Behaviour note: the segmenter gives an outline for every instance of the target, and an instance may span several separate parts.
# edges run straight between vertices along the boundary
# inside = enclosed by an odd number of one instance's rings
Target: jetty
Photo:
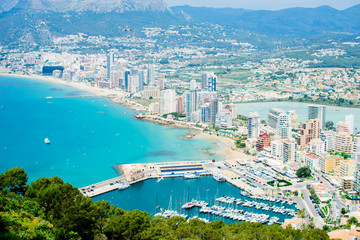
[[[157,163],[149,163],[143,164],[139,163],[131,164],[122,164],[114,166],[121,176],[80,188],[80,192],[86,196],[93,197],[115,190],[124,183],[126,183],[130,185],[150,179],[158,179],[158,182],[165,178],[174,177],[184,177],[184,174],[192,173],[198,175],[208,175],[219,174],[223,175],[226,181],[240,189],[248,191],[255,195],[264,195],[266,190],[258,182],[256,185],[247,183],[244,179],[245,172],[236,169],[237,163],[233,161],[218,161],[204,160],[200,161],[167,162]],[[267,188],[271,188],[269,185]]]
[[[83,187],[79,189],[82,194],[89,197],[93,197],[115,190],[117,190],[121,183],[126,182],[131,185],[136,183],[150,179],[159,179],[159,181],[164,178],[173,177],[183,177],[185,173],[195,173],[201,175],[209,175],[210,173],[206,166],[211,161],[188,161],[184,162],[172,162],[158,163],[136,164],[127,164],[117,165],[116,167],[121,174],[121,176],[110,179]]]

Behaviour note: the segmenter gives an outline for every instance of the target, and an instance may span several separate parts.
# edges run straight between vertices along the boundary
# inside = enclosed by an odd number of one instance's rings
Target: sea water
[[[29,177],[29,181],[33,181],[40,177],[47,177],[58,176],[77,187],[80,187],[115,177],[119,174],[113,169],[116,164],[198,160],[222,159],[225,157],[218,155],[209,156],[203,153],[200,149],[211,150],[219,148],[219,142],[212,140],[196,139],[186,140],[180,137],[188,134],[189,130],[162,126],[152,123],[134,119],[135,112],[113,103],[102,97],[78,97],[92,94],[66,85],[14,77],[0,76],[0,172],[3,173],[7,169],[20,166],[25,169]],[[52,142],[48,145],[44,143],[46,137]]]
[[[292,216],[285,215],[269,211],[253,208],[244,207],[235,203],[229,204],[222,203],[214,201],[217,198],[223,196],[235,197],[237,199],[262,202],[280,207],[283,206],[289,209],[295,209],[294,205],[291,206],[286,203],[285,204],[260,200],[256,200],[240,195],[240,190],[236,187],[226,182],[218,182],[214,180],[212,176],[205,176],[195,179],[185,179],[181,177],[166,178],[159,182],[155,179],[147,180],[136,184],[132,184],[130,188],[120,191],[116,190],[93,198],[94,201],[106,200],[117,207],[127,210],[132,210],[137,209],[141,211],[145,211],[151,214],[154,214],[160,211],[158,207],[165,210],[175,210],[181,213],[188,215],[188,217],[197,216],[213,221],[218,220],[223,220],[227,223],[231,223],[234,221],[222,217],[199,212],[200,208],[194,207],[189,210],[181,209],[181,206],[193,199],[209,202],[209,208],[213,205],[223,206],[227,208],[237,209],[258,214],[266,214],[271,217],[275,216],[278,217],[280,222],[283,222],[285,218],[292,218]]]

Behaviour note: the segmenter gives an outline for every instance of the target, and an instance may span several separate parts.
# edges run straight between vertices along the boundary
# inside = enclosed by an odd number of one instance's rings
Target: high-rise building
[[[283,163],[285,164],[291,162],[295,162],[296,158],[296,144],[294,140],[284,140],[283,143]]]
[[[124,78],[124,89],[128,91],[129,89],[130,74],[130,71],[125,71]]]
[[[355,130],[354,123],[354,114],[349,114],[351,115],[346,115],[345,118],[345,123],[349,126],[349,130],[350,134],[354,134]]]
[[[277,134],[282,138],[280,139],[291,139],[292,135],[292,129],[291,120],[291,116],[289,112],[285,112],[287,113],[281,113],[278,118],[278,122],[276,130],[277,130]]]
[[[248,119],[248,138],[258,138],[260,133],[260,115],[256,112],[250,112]]]
[[[232,103],[231,104],[227,104],[225,105],[225,109],[227,109],[231,111],[233,120],[237,118],[237,112],[236,105]]]
[[[226,128],[232,127],[232,116],[230,111],[226,109],[225,110],[221,110],[217,112],[216,116],[216,120],[215,122],[216,126],[218,126]]]
[[[318,118],[316,119],[312,119],[307,121],[303,123],[298,133],[297,134],[297,142],[298,146],[303,150],[312,139],[315,139],[320,137],[320,119]]]
[[[177,100],[177,112],[179,113],[183,113],[183,97],[181,96],[179,96]]]
[[[336,127],[337,129],[337,133],[344,132],[351,134],[350,133],[350,129],[348,124],[344,122],[340,121],[341,122],[338,122]]]
[[[165,85],[164,84],[164,79],[162,78],[158,78],[157,83],[158,87],[159,85],[160,90],[164,90]]]
[[[145,76],[144,72],[143,70],[139,70],[139,91],[143,91],[144,90]]]
[[[326,118],[326,108],[325,106],[315,105],[309,105],[308,108],[308,118],[309,120],[319,118],[320,120],[320,128],[324,130],[325,130]]]
[[[268,133],[262,132],[259,135],[259,136],[256,143],[256,150],[260,152],[261,151],[263,151],[265,147],[269,147],[270,146],[271,140],[270,135],[266,134]]]
[[[114,64],[114,53],[110,52],[107,56],[107,78],[110,79],[111,73],[111,68]]]
[[[201,105],[201,122],[204,123],[210,123],[211,120],[210,115],[210,105],[209,103],[205,103],[202,107]]]
[[[274,129],[278,128],[277,127],[278,122],[278,118],[281,113],[285,113],[285,110],[278,108],[274,108],[270,109],[270,110],[268,114],[268,125]]]
[[[155,69],[154,71],[155,67],[153,65],[149,65],[148,68],[147,77],[148,83],[149,85],[154,84],[155,84]]]
[[[205,91],[208,90],[208,80],[209,74],[207,73],[203,73],[201,76],[201,89]]]
[[[278,160],[282,160],[283,158],[283,141],[279,140],[273,140],[275,141],[271,141],[270,145],[271,149],[271,153],[272,157],[273,157]]]
[[[352,152],[352,137],[349,133],[345,132],[340,132],[336,134],[335,139],[335,151],[341,152],[345,152],[349,154]]]
[[[219,102],[217,98],[216,99],[212,99],[210,102],[210,121],[211,123],[215,123],[216,121],[216,116],[219,110],[218,109],[218,102]]]
[[[147,99],[152,98],[159,98],[160,96],[160,91],[158,87],[159,86],[155,86],[151,85],[153,86],[145,86],[143,92],[143,98]]]
[[[322,131],[320,134],[320,138],[325,144],[325,151],[328,152],[334,151],[335,147],[335,140],[336,132],[332,131],[333,130],[329,130],[327,131]]]
[[[218,90],[216,88],[217,76],[212,73],[212,75],[211,73],[208,77],[208,91],[211,91],[214,92]]]
[[[176,112],[176,94],[175,89],[168,89],[160,92],[160,102],[161,108],[160,112],[162,115],[165,114]]]

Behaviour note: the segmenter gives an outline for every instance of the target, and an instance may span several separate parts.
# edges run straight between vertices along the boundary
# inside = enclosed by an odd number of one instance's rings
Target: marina
[[[186,180],[181,177],[166,178],[158,183],[156,179],[152,179],[134,184],[128,189],[124,191],[114,191],[92,198],[96,201],[99,200],[107,200],[116,206],[125,209],[132,209],[136,208],[142,211],[146,211],[154,215],[166,217],[177,216],[187,217],[187,219],[196,218],[206,219],[208,221],[213,221],[222,220],[227,223],[233,223],[238,221],[261,222],[268,224],[280,224],[286,220],[293,218],[296,214],[297,210],[294,203],[284,198],[280,197],[253,196],[240,190],[233,185],[226,182],[217,182],[211,175],[193,179]],[[142,202],[141,207],[135,202]]]

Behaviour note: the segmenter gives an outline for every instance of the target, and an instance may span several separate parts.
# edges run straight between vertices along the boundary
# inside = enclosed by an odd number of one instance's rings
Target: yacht
[[[213,174],[213,177],[216,181],[221,182],[225,181],[225,179],[224,175],[223,175],[219,173],[215,174]]]
[[[119,182],[118,190],[122,190],[126,189],[130,187],[130,184],[127,182]]]
[[[185,173],[184,175],[184,179],[193,179],[198,178],[201,176],[195,173]]]
[[[50,144],[50,140],[47,138],[45,138],[44,141],[44,143],[49,144]]]

